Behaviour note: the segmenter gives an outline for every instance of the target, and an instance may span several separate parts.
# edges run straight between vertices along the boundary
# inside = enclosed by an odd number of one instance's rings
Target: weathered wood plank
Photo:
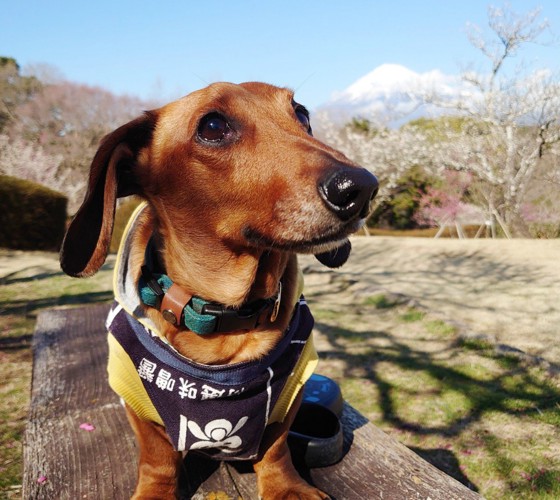
[[[337,499],[356,498],[424,499],[463,500],[480,498],[480,496],[422,459],[406,447],[397,442],[375,426],[369,423],[365,418],[349,405],[345,404],[343,418],[347,454],[340,463],[330,467],[311,470],[310,474],[314,483]]]
[[[34,342],[34,368],[31,406],[25,439],[23,499],[125,499],[130,497],[136,481],[136,445],[122,407],[106,381],[107,348],[104,321],[109,306],[102,305],[68,309],[55,309],[42,312],[38,319]],[[434,467],[375,427],[349,405],[345,405],[343,417],[346,455],[340,463],[326,468],[301,471],[304,476],[338,500],[389,498],[394,499],[474,499],[480,497]],[[221,464],[190,455],[186,460],[181,482],[181,498],[200,500],[208,498],[256,499],[255,478],[248,464]],[[84,421],[93,424],[96,429],[90,432],[78,428]],[[41,483],[36,480],[43,475],[47,480]]]
[[[34,364],[30,412],[25,436],[23,497],[36,499],[129,498],[135,484],[136,446],[123,410],[118,400],[107,386],[105,373],[107,350],[104,322],[108,307],[104,305],[67,310],[60,309],[44,311],[39,315],[34,341]],[[85,422],[95,425],[95,430],[88,432],[78,427]],[[40,476],[47,477],[44,483],[37,482]]]
[[[345,455],[341,461],[333,466],[308,470],[299,467],[301,475],[336,499],[389,499],[393,500],[404,499],[461,500],[480,499],[480,496],[433,466],[374,426],[351,406],[345,403],[342,420],[345,440]],[[254,474],[249,474],[245,471],[238,471],[233,465],[228,465],[231,474],[243,499],[256,500]]]

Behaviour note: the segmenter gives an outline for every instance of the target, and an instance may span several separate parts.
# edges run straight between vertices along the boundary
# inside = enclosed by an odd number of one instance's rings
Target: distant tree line
[[[103,89],[66,81],[47,67],[41,67],[41,77],[23,75],[17,61],[9,57],[0,57],[0,173],[37,182],[63,193],[68,197],[70,213],[75,211],[83,195],[90,163],[102,137],[113,129],[136,116],[150,105],[137,98],[128,96],[117,96]]]

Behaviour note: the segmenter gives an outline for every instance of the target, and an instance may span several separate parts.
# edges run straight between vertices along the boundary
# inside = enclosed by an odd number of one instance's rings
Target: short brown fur
[[[358,224],[338,220],[319,197],[317,187],[319,180],[341,168],[358,168],[343,155],[315,139],[298,119],[292,92],[261,83],[237,84],[216,84],[148,113],[111,133],[103,141],[93,161],[87,195],[66,236],[61,255],[62,269],[74,276],[87,276],[96,272],[105,260],[112,230],[116,200],[121,195],[136,194],[147,200],[148,208],[143,212],[139,229],[133,236],[131,267],[138,281],[148,239],[153,236],[167,274],[188,293],[234,307],[255,299],[275,296],[282,278],[283,290],[280,312],[273,324],[268,318],[255,330],[200,336],[182,327],[176,327],[165,321],[158,310],[146,307],[146,313],[181,354],[199,363],[226,364],[258,359],[271,350],[281,338],[289,323],[297,289],[297,262],[295,252],[323,252],[339,244]],[[326,494],[303,481],[293,467],[286,441],[288,430],[297,410],[300,397],[282,424],[273,424],[268,427],[261,446],[260,458],[254,464],[258,479],[259,494],[263,499],[328,498]],[[139,480],[134,498],[174,498],[181,454],[174,451],[164,429],[153,423],[140,420],[128,407],[127,412],[140,446]],[[215,112],[227,119],[232,133],[228,139],[215,144],[201,139],[199,128],[203,117]]]

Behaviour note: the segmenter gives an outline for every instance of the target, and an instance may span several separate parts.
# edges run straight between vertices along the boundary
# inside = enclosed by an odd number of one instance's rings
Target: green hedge
[[[66,220],[67,198],[62,194],[49,189],[41,185],[21,179],[0,174],[0,247],[25,250],[59,250],[65,232]]]

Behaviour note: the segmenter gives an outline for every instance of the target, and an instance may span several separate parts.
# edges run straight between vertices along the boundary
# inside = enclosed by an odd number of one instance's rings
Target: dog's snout
[[[349,220],[356,217],[365,218],[368,214],[371,200],[375,197],[378,191],[378,182],[375,176],[365,169],[352,167],[338,170],[320,182],[318,186],[320,195],[327,207],[343,221]]]

